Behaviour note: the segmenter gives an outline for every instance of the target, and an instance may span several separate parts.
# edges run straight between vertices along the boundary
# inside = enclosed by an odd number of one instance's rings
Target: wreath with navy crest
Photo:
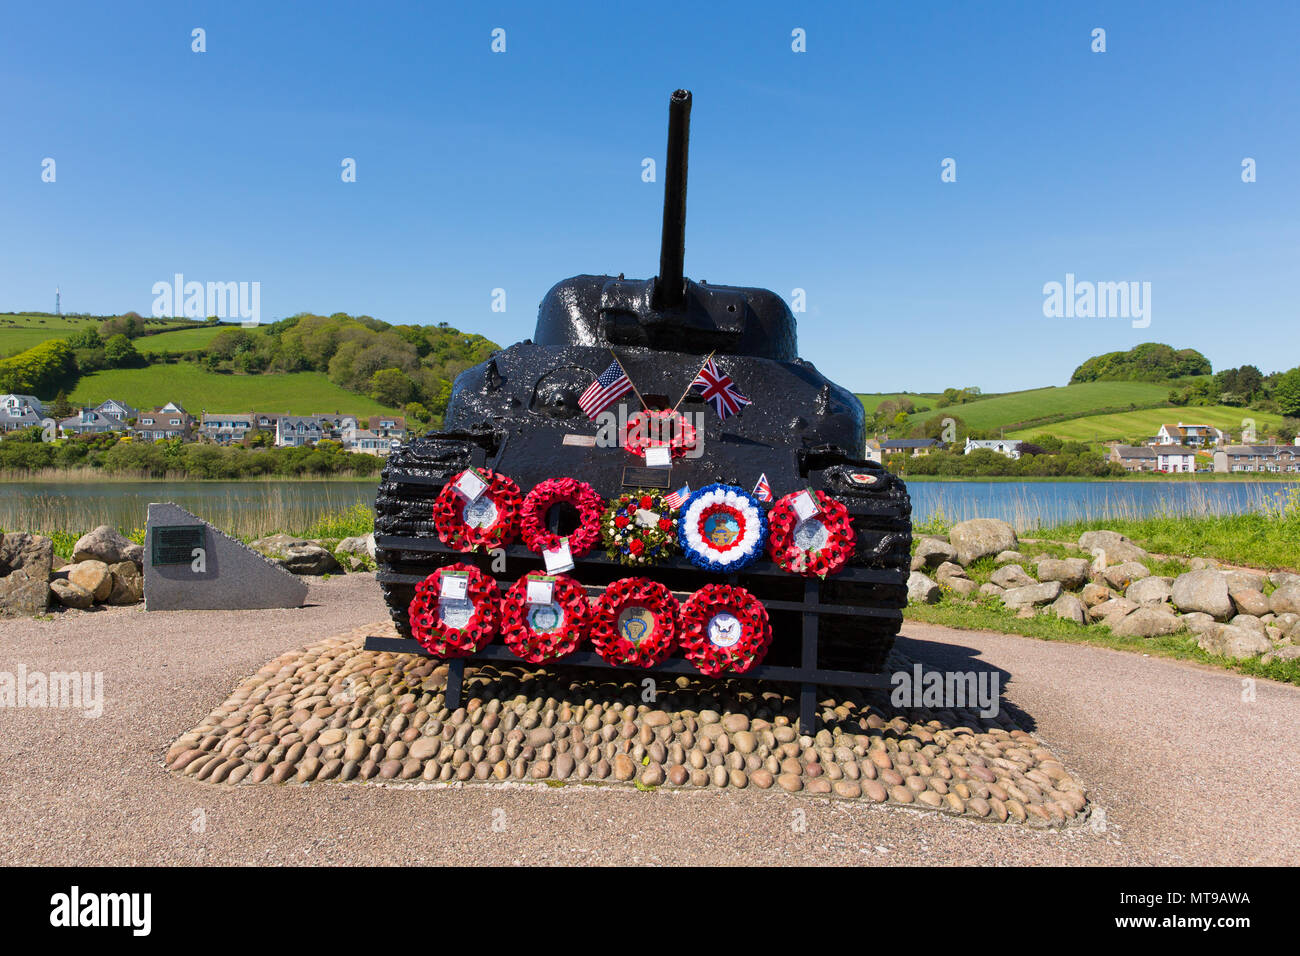
[[[682,606],[682,627],[679,640],[685,658],[693,663],[702,674],[716,677],[723,673],[743,674],[762,661],[771,642],[771,630],[766,609],[754,595],[742,587],[710,583],[693,594]]]

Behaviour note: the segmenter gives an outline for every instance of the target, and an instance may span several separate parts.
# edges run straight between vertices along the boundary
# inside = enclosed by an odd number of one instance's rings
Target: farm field
[[[1166,405],[1168,393],[1175,383],[1113,382],[1087,383],[1006,393],[972,402],[910,416],[910,424],[916,425],[939,413],[950,414],[963,420],[970,428],[978,430],[996,429],[1052,416],[1067,416],[1072,419],[1108,410],[1126,409],[1131,405]],[[1061,423],[1056,423],[1045,429],[1064,437]]]
[[[206,325],[201,327],[170,330],[137,338],[134,342],[137,351],[143,354],[151,354],[164,351],[175,352],[201,351],[207,347],[218,333],[224,330],[240,327],[236,325]]]
[[[175,400],[197,418],[202,411],[240,412],[255,411],[295,414],[321,414],[337,412],[360,415],[392,413],[390,409],[366,397],[346,390],[329,381],[326,375],[316,372],[279,373],[248,376],[213,373],[190,364],[181,363],[143,368],[105,370],[82,377],[69,399],[74,404],[97,404],[111,397],[139,408],[152,408]]]
[[[1229,406],[1195,406],[1182,408],[1167,407],[1084,417],[1006,433],[1008,438],[1029,439],[1040,433],[1051,434],[1063,439],[1086,442],[1117,440],[1136,443],[1155,435],[1161,424],[1183,422],[1212,425],[1235,435],[1243,429],[1243,419],[1254,419],[1260,441],[1282,424],[1280,416]]]
[[[6,357],[33,347],[53,338],[65,338],[74,333],[89,328],[97,328],[106,316],[61,316],[41,314],[0,314],[0,357]],[[186,320],[148,318],[144,320],[146,329],[151,331],[176,326],[181,328],[194,324]],[[137,343],[149,341],[150,337],[142,337]]]

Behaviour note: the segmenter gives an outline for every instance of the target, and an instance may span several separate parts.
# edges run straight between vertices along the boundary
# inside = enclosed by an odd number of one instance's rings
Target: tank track
[[[871,583],[825,580],[823,602],[898,611],[884,616],[822,617],[819,623],[820,668],[870,673],[881,671],[900,627],[910,561],[911,503],[904,483],[875,463],[848,458],[836,449],[811,451],[807,463],[807,473],[821,472],[828,491],[850,508],[856,537],[852,566],[896,572],[896,582]],[[376,534],[423,538],[437,537],[432,517],[433,502],[448,477],[467,467],[484,464],[496,451],[496,440],[491,430],[445,433],[415,440],[389,455],[376,498]],[[385,574],[425,576],[459,558],[454,555],[380,548],[376,556],[381,576],[381,588],[393,622],[402,636],[411,637],[407,608],[414,596],[414,584],[382,580]],[[613,573],[607,565],[588,575],[579,559],[576,574],[586,583],[602,582]],[[784,659],[779,658],[777,642],[768,663],[792,663],[796,641],[789,641]],[[851,474],[868,474],[872,480],[867,486],[851,480]],[[791,576],[790,587],[795,588],[800,580]]]

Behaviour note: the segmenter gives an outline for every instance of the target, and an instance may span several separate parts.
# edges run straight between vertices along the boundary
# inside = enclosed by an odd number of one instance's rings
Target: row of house
[[[140,410],[111,398],[93,407],[82,408],[74,415],[54,422],[60,436],[110,433],[122,433],[142,442],[178,438],[185,442],[202,441],[223,445],[237,444],[260,430],[273,434],[276,447],[309,447],[324,439],[339,441],[345,450],[383,456],[406,439],[407,432],[403,416],[374,415],[366,419],[345,415],[278,415],[266,413],[202,413],[197,420],[175,402],[154,409]],[[47,423],[45,404],[32,395],[0,395],[0,431],[6,432]]]
[[[1196,471],[1196,459],[1197,449],[1186,445],[1169,444],[1132,446],[1117,443],[1111,446],[1109,460],[1120,464],[1128,470],[1134,472],[1192,473]]]
[[[1293,445],[1228,445],[1214,452],[1213,467],[1215,472],[1257,472],[1290,473],[1300,472],[1300,435],[1296,435]]]
[[[932,451],[948,449],[947,443],[936,439],[927,438],[919,439],[890,439],[886,437],[867,439],[865,457],[870,460],[880,462],[887,456],[895,454],[907,454],[913,457],[927,456]],[[1012,459],[1020,459],[1022,442],[1018,440],[1008,439],[978,440],[967,438],[962,453],[968,455],[977,450],[990,450]]]

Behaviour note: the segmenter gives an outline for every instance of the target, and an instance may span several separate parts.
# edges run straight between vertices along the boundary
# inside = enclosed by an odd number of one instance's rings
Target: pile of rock
[[[641,679],[487,664],[467,668],[462,706],[452,710],[445,700],[447,665],[418,656],[363,651],[366,628],[279,657],[239,686],[232,696],[169,748],[165,765],[176,774],[211,783],[240,785],[362,780],[458,785],[541,782],[798,793],[937,811],[968,818],[1045,827],[1080,821],[1088,814],[1087,794],[1051,751],[1003,711],[990,718],[968,708],[894,707],[887,692],[845,691],[819,700],[823,725],[814,735],[791,723],[796,699],[771,685],[683,676],[665,682],[655,704],[643,703]],[[886,669],[911,672],[912,662],[895,651]]]
[[[284,534],[271,535],[253,541],[250,546],[292,573],[304,575],[320,575],[373,568],[375,555],[374,533],[361,536],[345,538],[331,551],[323,541],[299,538]]]
[[[124,537],[111,526],[101,526],[78,540],[74,546],[73,562],[67,563],[54,555],[52,539],[44,536],[22,533],[6,533],[0,541],[0,617],[31,616],[44,613],[52,603],[70,608],[89,609],[95,604],[132,605],[143,600],[142,548]]]
[[[927,536],[917,544],[908,586],[910,602],[937,603],[944,590],[968,598],[977,594],[994,597],[1023,616],[1049,613],[1079,624],[1102,623],[1119,636],[1151,638],[1187,629],[1197,634],[1199,646],[1209,652],[1231,658],[1295,659],[1300,656],[1300,575],[1225,568],[1201,558],[1191,561],[1192,570],[1175,577],[1153,575],[1148,567],[1153,558],[1125,536],[1112,531],[1086,532],[1078,541],[1078,549],[1093,555],[1093,559],[1040,557],[1029,572],[1030,560],[1017,550],[1019,542],[1012,526],[994,519],[976,519],[955,525],[947,537]],[[966,575],[971,562],[992,556],[997,567],[989,581],[979,586]],[[1270,582],[1275,590],[1263,593]]]
[[[74,543],[73,561],[54,570],[48,583],[52,598],[63,606],[78,609],[90,609],[94,604],[133,605],[143,600],[142,547],[126,538],[111,526],[100,526]]]

